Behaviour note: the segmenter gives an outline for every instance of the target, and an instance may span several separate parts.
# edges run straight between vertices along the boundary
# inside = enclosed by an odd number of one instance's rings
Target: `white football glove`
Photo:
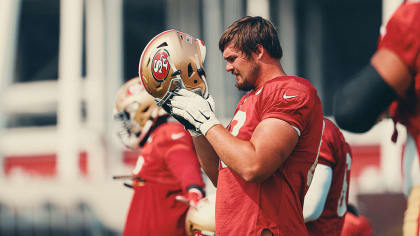
[[[211,110],[212,110],[214,114],[215,112],[215,105],[214,98],[210,95],[209,94],[207,99],[206,99],[210,106]],[[193,129],[187,129],[190,133],[192,137],[196,137],[202,135],[202,133],[197,131]]]
[[[211,96],[207,100],[193,92],[189,91],[185,89],[181,89],[176,91],[170,101],[171,113],[173,115],[181,117],[186,120],[195,127],[197,131],[201,132],[201,134],[206,135],[207,131],[212,127],[220,123],[215,116],[213,108],[214,108],[214,101]]]

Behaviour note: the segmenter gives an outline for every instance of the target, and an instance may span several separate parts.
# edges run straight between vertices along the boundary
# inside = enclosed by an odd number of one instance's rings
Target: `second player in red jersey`
[[[123,235],[185,235],[185,219],[188,205],[175,199],[179,195],[187,195],[188,191],[193,187],[204,187],[197,159],[193,146],[191,137],[181,124],[177,122],[166,122],[154,130],[143,148],[136,167],[134,171],[134,176],[145,179],[144,183],[140,181],[135,181],[133,185],[134,189],[134,194],[132,198]]]
[[[348,203],[349,183],[350,179],[351,155],[350,146],[346,142],[340,130],[329,119],[324,119],[325,125],[319,157],[318,164],[315,170],[313,181],[305,197],[304,210],[304,216],[309,235],[319,236],[323,235],[328,236],[339,236],[341,232]]]
[[[123,235],[127,236],[136,235],[185,236],[185,219],[189,204],[175,200],[179,197],[186,198],[191,205],[195,205],[204,195],[204,186],[198,161],[195,152],[191,136],[180,123],[168,120],[169,115],[155,104],[153,97],[146,92],[139,78],[134,78],[123,85],[117,95],[115,117],[120,123],[121,127],[118,134],[122,142],[128,147],[134,149],[142,147],[141,154],[138,158],[137,163],[131,177],[133,181],[132,187],[134,192],[126,219]]]

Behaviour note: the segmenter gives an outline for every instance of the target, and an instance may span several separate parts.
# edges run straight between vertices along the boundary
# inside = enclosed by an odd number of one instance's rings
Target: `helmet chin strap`
[[[208,86],[207,82],[205,77],[203,68],[201,67],[199,61],[198,54],[195,54],[195,58],[197,70],[199,75],[202,79],[205,85],[205,87],[204,94],[201,94],[201,96],[203,96],[206,100],[209,97]]]
[[[169,91],[169,89],[173,86],[174,86],[175,90],[183,88],[186,89],[186,88],[179,75],[179,73],[176,77],[171,80],[169,85],[168,92],[166,93],[162,99],[156,98],[155,101],[156,101],[158,106],[162,106],[163,105],[172,97],[173,93],[173,91]]]
[[[144,138],[147,134],[152,126],[153,126],[154,122],[158,115],[158,109],[155,109],[152,113],[150,117],[146,122],[144,126],[141,128],[141,132],[139,137],[138,138],[139,143],[141,143],[142,142]]]

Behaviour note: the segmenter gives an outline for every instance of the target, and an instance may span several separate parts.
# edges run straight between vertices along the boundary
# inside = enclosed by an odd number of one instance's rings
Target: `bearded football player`
[[[171,120],[168,114],[161,108],[156,105],[153,97],[147,93],[140,79],[134,78],[125,83],[118,92],[116,98],[114,119],[118,121],[120,125],[118,135],[125,146],[132,149],[141,149],[141,154],[138,158],[136,166],[131,177],[133,181],[132,187],[134,192],[126,219],[123,235],[160,235],[164,236],[185,235],[185,220],[189,205],[175,199],[181,196],[185,197],[191,206],[195,206],[200,199],[204,197],[204,185],[199,164],[190,135],[180,123]]]
[[[321,102],[314,87],[305,79],[286,75],[280,63],[282,52],[275,28],[272,23],[260,17],[244,17],[233,23],[223,34],[219,42],[219,48],[226,62],[226,71],[235,75],[237,88],[249,91],[239,102],[233,119],[227,129],[221,125],[214,113],[214,106],[206,88],[200,88],[199,83],[205,84],[205,74],[201,67],[203,55],[197,40],[192,40],[184,35],[174,35],[172,39],[165,38],[170,34],[165,33],[156,39],[156,45],[144,51],[141,62],[140,76],[152,93],[162,88],[162,95],[153,95],[162,106],[168,106],[172,116],[179,120],[194,135],[193,140],[201,165],[213,184],[217,186],[215,214],[216,220],[216,235],[306,235],[307,231],[304,223],[302,210],[303,200],[315,168],[323,126]],[[185,44],[191,53],[187,63],[176,63],[175,53],[167,52],[170,70],[163,78],[154,74],[161,67],[150,67],[148,63],[157,61],[162,56],[154,57],[165,50],[177,48]]]

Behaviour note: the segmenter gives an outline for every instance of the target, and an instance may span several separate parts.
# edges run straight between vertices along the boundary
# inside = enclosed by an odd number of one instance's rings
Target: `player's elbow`
[[[374,115],[367,115],[371,113],[367,109],[374,109],[361,104],[364,101],[355,101],[352,94],[344,89],[336,94],[334,99],[333,110],[335,120],[337,124],[340,128],[351,132],[358,133],[363,133],[369,131],[373,127],[376,122],[377,118],[376,114]]]
[[[312,221],[314,221],[318,219],[322,213],[322,209],[320,209],[320,208],[310,204],[305,204],[303,210],[304,222],[306,223]]]
[[[318,215],[314,213],[315,214],[310,214],[306,216],[304,216],[304,221],[305,223],[317,220],[318,219],[320,215]]]
[[[252,165],[244,170],[241,175],[243,179],[247,182],[253,182],[251,183],[261,182],[268,178],[269,176],[260,165]]]
[[[367,116],[363,116],[364,112],[359,109],[353,104],[345,104],[335,101],[334,106],[334,117],[337,124],[340,128],[351,132],[358,133],[363,133],[369,131],[371,127],[375,124],[376,120],[375,118],[369,120]]]

